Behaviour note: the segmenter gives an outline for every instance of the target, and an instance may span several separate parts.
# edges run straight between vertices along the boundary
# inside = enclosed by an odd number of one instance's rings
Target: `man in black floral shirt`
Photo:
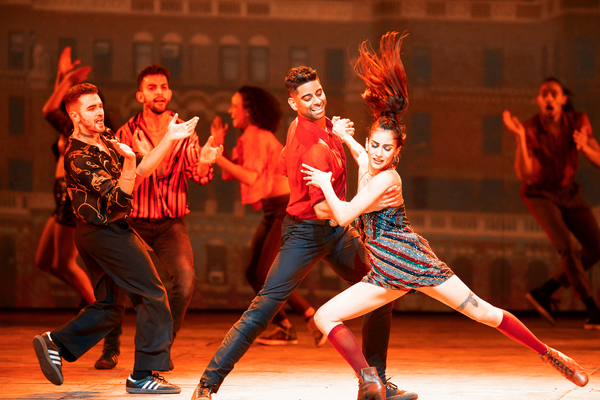
[[[77,219],[75,242],[81,257],[93,277],[96,302],[86,307],[74,318],[61,328],[35,336],[33,343],[42,371],[48,380],[57,385],[63,384],[62,358],[70,362],[75,361],[96,344],[121,321],[125,308],[125,296],[129,297],[137,311],[136,326],[134,371],[127,379],[126,390],[130,393],[180,393],[180,387],[169,383],[153,371],[167,371],[169,364],[169,348],[172,341],[172,320],[165,289],[148,254],[145,244],[125,220],[130,211],[137,167],[150,168],[159,164],[173,142],[190,136],[194,131],[198,117],[177,125],[177,114],[169,125],[167,134],[156,148],[142,159],[138,159],[129,147],[117,141],[109,130],[105,129],[103,104],[94,85],[84,83],[73,86],[66,92],[64,100],[74,127],[65,156],[65,167],[68,190]]]

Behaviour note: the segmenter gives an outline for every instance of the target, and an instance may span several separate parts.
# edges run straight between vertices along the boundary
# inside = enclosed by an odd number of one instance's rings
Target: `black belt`
[[[323,226],[324,225],[328,225],[332,227],[335,227],[339,225],[337,221],[333,219],[315,219],[317,220],[302,219],[295,216],[292,217],[297,221],[310,224]]]

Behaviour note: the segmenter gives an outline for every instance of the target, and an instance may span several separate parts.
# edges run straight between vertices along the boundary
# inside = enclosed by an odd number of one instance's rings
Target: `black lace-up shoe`
[[[52,340],[49,331],[42,334],[35,336],[33,340],[33,346],[35,351],[42,371],[46,378],[52,383],[56,385],[60,385],[64,382],[62,371],[62,358],[60,354],[60,351],[56,345]]]
[[[181,392],[181,388],[168,382],[161,376],[156,373],[139,380],[134,380],[130,375],[126,382],[126,392],[133,394],[176,394]]]
[[[399,389],[396,385],[389,381],[385,384],[386,390],[386,400],[411,400],[418,399],[418,394]]]

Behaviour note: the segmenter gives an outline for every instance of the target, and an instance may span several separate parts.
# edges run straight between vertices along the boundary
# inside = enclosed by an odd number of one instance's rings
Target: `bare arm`
[[[251,185],[255,182],[258,177],[258,173],[257,173],[231,161],[225,157],[219,157],[216,162],[216,164],[233,177],[244,184]],[[228,124],[223,124],[221,117],[215,116],[211,125],[211,137],[214,137],[214,143],[223,146],[226,134],[229,128]]]
[[[306,169],[300,172],[306,173],[307,184],[320,187],[324,194],[334,218],[340,225],[345,226],[349,225],[354,219],[371,208],[391,186],[399,184],[400,180],[398,174],[394,171],[388,171],[378,174],[349,202],[341,201],[336,195],[331,184],[331,172],[323,172],[305,164],[302,166]]]
[[[523,182],[527,182],[531,177],[533,167],[532,166],[533,164],[531,156],[528,151],[527,147],[525,129],[519,120],[515,117],[511,115],[509,111],[503,111],[503,121],[505,125],[515,136],[517,144],[515,160],[514,166],[517,177]]]
[[[333,117],[332,120],[334,134],[338,136],[342,142],[346,144],[359,167],[364,167],[368,161],[368,157],[366,151],[363,146],[358,143],[354,138],[354,124],[348,119],[340,119],[340,117]]]
[[[578,150],[582,152],[585,157],[596,167],[600,168],[600,147],[598,143],[591,133],[591,129],[589,125],[585,125],[579,130],[575,130],[573,137],[576,144]]]
[[[153,173],[159,165],[170,148],[173,141],[184,139],[194,133],[194,130],[199,117],[195,117],[186,122],[178,124],[177,123],[178,114],[175,114],[168,127],[167,132],[163,138],[155,148],[146,155],[137,167],[136,171],[139,182]]]
[[[61,54],[59,62],[59,70],[57,74],[57,79],[54,90],[44,105],[42,110],[45,116],[46,115],[55,110],[59,109],[60,105],[67,90],[72,85],[85,81],[92,68],[88,66],[75,69],[75,66],[79,64],[79,59],[75,63],[71,63],[70,52],[70,48],[66,47]]]
[[[118,184],[122,191],[132,195],[136,180],[136,158],[135,154],[131,148],[125,144],[121,143],[116,140],[110,140],[116,151],[124,157],[124,160],[122,168],[121,175],[118,180]]]
[[[236,164],[224,157],[217,158],[216,164],[224,170],[230,174],[236,179],[245,184],[250,185],[254,184],[258,177],[258,173],[250,170],[240,165]]]
[[[221,158],[223,150],[223,146],[221,145],[213,147],[215,138],[213,136],[209,136],[206,143],[201,149],[199,158],[197,166],[197,172],[198,176],[202,177],[207,175],[209,171],[209,166],[214,163]]]

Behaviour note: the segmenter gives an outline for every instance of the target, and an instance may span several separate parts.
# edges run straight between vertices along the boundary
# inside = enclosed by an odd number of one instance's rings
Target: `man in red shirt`
[[[325,260],[341,278],[350,284],[358,283],[368,271],[364,258],[364,247],[356,230],[350,227],[341,227],[334,220],[321,190],[312,186],[307,186],[301,172],[303,163],[333,174],[333,187],[340,199],[345,200],[346,192],[346,159],[340,139],[333,133],[333,129],[343,129],[353,134],[352,125],[340,120],[335,126],[325,117],[326,97],[315,70],[308,67],[298,67],[290,70],[285,80],[291,108],[298,112],[298,120],[290,127],[286,146],[282,152],[280,168],[288,177],[291,193],[287,209],[288,215],[282,224],[282,245],[266,279],[263,289],[258,293],[249,308],[230,330],[204,372],[193,395],[192,399],[211,399],[211,395],[217,392],[224,379],[258,336],[265,330],[269,322],[314,266],[321,260]],[[393,303],[389,303],[365,316],[362,335],[365,357],[371,366],[376,366],[381,379],[386,383],[385,372]],[[390,382],[386,382],[387,399],[408,400],[417,398],[416,394],[400,390]],[[394,195],[390,195],[392,205],[396,200]]]
[[[593,165],[600,168],[600,146],[592,134],[592,128],[586,113],[574,111],[568,97],[569,93],[556,78],[547,78],[540,86],[536,100],[540,113],[522,123],[507,110],[503,114],[504,123],[517,139],[517,148],[514,166],[517,176],[522,182],[522,198],[560,255],[562,269],[541,286],[528,293],[527,298],[544,318],[554,325],[552,294],[562,286],[572,286],[586,307],[588,317],[583,328],[591,330],[600,330],[600,310],[594,298],[586,272],[600,260],[600,229],[591,209],[582,197],[582,187],[575,181],[580,153]],[[581,254],[570,234],[576,237],[582,246]]]
[[[128,222],[150,247],[167,270],[173,281],[172,289],[169,293],[169,303],[173,320],[173,338],[180,329],[194,290],[196,281],[192,250],[184,218],[190,211],[187,203],[188,177],[202,185],[209,183],[214,175],[214,171],[211,165],[222,151],[222,146],[212,148],[213,138],[209,137],[208,143],[200,147],[197,134],[193,135],[170,146],[161,162],[154,170],[143,170],[138,168],[131,213]],[[167,68],[151,64],[138,74],[138,91],[135,98],[142,104],[143,109],[118,130],[117,135],[121,142],[131,147],[134,151],[142,156],[150,152],[160,143],[166,132],[168,124],[175,114],[168,107],[172,94],[169,85],[170,74]],[[119,338],[121,331],[120,325],[105,338],[103,353],[94,366],[99,369],[109,369],[116,367],[120,346]],[[169,370],[173,369],[173,363],[170,359]]]

